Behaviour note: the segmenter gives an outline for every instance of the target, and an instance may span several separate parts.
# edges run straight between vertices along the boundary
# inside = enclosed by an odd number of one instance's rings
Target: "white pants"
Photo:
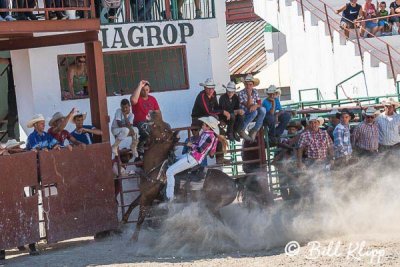
[[[125,127],[120,127],[122,128],[113,128],[111,131],[112,133],[116,138],[117,139],[121,141],[128,137],[128,136],[130,132],[129,128]],[[133,140],[138,139],[138,136],[139,132],[138,128],[134,127],[132,127],[135,133],[135,136],[132,137]]]
[[[185,154],[178,158],[181,158],[171,166],[168,169],[166,173],[167,178],[167,182],[166,195],[168,199],[172,200],[174,196],[175,179],[174,175],[188,169],[193,167],[199,164],[190,154]]]

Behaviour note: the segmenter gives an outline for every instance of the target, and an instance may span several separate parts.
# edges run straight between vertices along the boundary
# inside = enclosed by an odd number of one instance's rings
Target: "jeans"
[[[256,110],[252,112],[246,111],[245,115],[244,116],[243,127],[242,125],[241,131],[245,130],[249,123],[256,119],[256,123],[253,129],[258,131],[262,126],[266,114],[266,110],[264,107],[260,107]]]
[[[167,182],[166,195],[169,200],[173,199],[174,195],[175,179],[175,175],[183,171],[191,168],[199,164],[190,154],[183,154],[179,159],[179,160],[169,167],[166,173],[167,178]]]
[[[278,116],[278,120],[279,124],[275,129],[276,119],[276,118],[275,114],[272,114],[268,113],[265,117],[264,122],[264,126],[267,126],[269,130],[269,136],[276,137],[278,137],[282,135],[289,122],[291,119],[291,114],[287,112],[283,112]]]

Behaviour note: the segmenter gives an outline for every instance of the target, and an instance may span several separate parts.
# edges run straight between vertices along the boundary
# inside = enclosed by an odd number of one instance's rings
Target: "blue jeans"
[[[278,116],[278,120],[279,124],[275,129],[276,119],[276,118],[275,114],[270,114],[268,111],[268,113],[265,117],[264,122],[264,126],[268,127],[269,131],[269,136],[276,137],[278,137],[282,135],[289,122],[291,119],[291,114],[287,112],[284,112]]]
[[[262,126],[266,114],[266,110],[264,107],[260,107],[256,110],[252,112],[246,111],[244,118],[243,125],[241,131],[245,130],[249,123],[253,121],[254,119],[256,122],[256,123],[253,129],[258,131]]]

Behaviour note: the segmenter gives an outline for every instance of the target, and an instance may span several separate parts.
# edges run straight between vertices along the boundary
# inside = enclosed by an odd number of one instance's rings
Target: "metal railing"
[[[373,36],[373,39],[378,40],[378,43],[384,46],[386,51],[382,51],[367,39],[363,39],[360,37],[359,28],[355,26],[356,40],[348,39],[351,42],[357,47],[361,60],[362,65],[364,65],[364,52],[369,52],[372,58],[384,63],[388,66],[395,83],[396,85],[396,77],[400,72],[400,63],[398,59],[400,56],[400,52],[394,48],[389,44],[380,38],[365,30],[366,34]],[[345,34],[340,26],[341,15],[336,14],[336,10],[322,1],[318,0],[319,6],[309,0],[296,0],[300,5],[303,18],[304,30],[306,30],[305,23],[305,14],[304,10],[308,10],[313,16],[326,23],[332,44],[332,51],[333,49],[333,33],[332,29],[345,36]]]

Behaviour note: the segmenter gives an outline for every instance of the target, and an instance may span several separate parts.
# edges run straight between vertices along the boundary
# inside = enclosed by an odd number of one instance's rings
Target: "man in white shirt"
[[[400,136],[399,132],[400,122],[400,115],[395,112],[396,109],[400,107],[400,103],[395,101],[392,97],[381,101],[385,108],[384,113],[378,116],[376,121],[378,125],[379,133],[379,151],[381,152],[389,150],[400,146]]]
[[[131,111],[130,103],[128,99],[122,99],[120,106],[121,108],[117,109],[115,115],[111,128],[111,131],[115,138],[115,142],[112,146],[113,153],[117,156],[118,152],[119,144],[125,139],[129,136],[132,137],[131,149],[133,154],[134,158],[138,157],[137,149],[139,133],[138,128],[132,126],[134,116]]]

